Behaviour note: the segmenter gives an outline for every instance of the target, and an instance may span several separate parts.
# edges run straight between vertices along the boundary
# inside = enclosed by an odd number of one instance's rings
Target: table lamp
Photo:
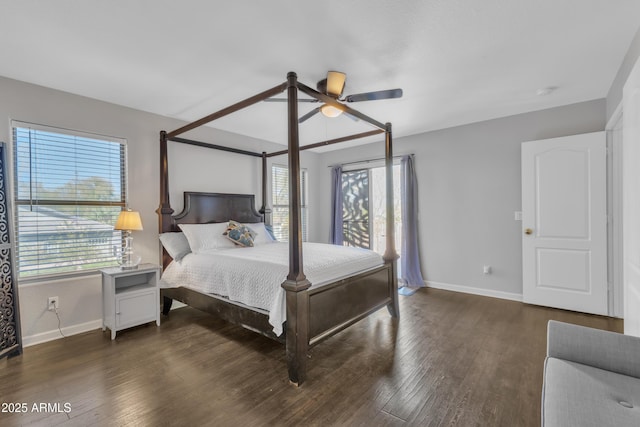
[[[130,232],[143,230],[143,228],[139,212],[128,209],[121,211],[114,227],[114,230],[120,230],[125,232],[125,247],[119,260],[121,269],[126,270],[133,269],[137,269],[141,259],[141,257],[133,252],[133,238]]]

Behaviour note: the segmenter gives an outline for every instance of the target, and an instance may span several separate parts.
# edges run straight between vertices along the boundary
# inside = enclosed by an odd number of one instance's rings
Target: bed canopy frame
[[[307,352],[309,347],[343,329],[386,305],[392,317],[397,318],[399,314],[396,269],[397,254],[395,248],[394,223],[392,128],[391,123],[381,123],[342,103],[299,82],[295,72],[289,72],[285,82],[170,132],[160,131],[160,161],[161,171],[160,184],[159,233],[178,231],[176,220],[185,213],[175,216],[169,200],[168,152],[167,145],[169,141],[262,158],[262,205],[259,212],[266,223],[270,224],[270,210],[267,206],[267,158],[288,154],[289,192],[289,273],[282,285],[286,294],[287,318],[285,329],[286,350],[289,380],[298,386],[305,380]],[[362,308],[346,320],[341,320],[337,326],[329,325],[327,330],[321,330],[314,335],[312,323],[317,315],[309,311],[311,284],[304,274],[302,244],[300,156],[301,151],[366,137],[385,133],[386,213],[386,250],[383,256],[384,270],[382,276],[371,276],[367,280],[379,281],[380,277],[388,281],[389,295],[381,299],[369,302],[369,306]],[[264,152],[260,153],[183,138],[180,135],[225,116],[272,97],[287,91],[288,149],[270,153]],[[298,112],[298,90],[323,103],[331,105],[352,116],[373,126],[374,130],[302,146],[299,145]],[[172,297],[177,295],[167,288],[163,293],[165,305],[164,312],[168,313]],[[256,327],[248,327],[241,321],[237,321],[242,325],[275,339],[273,334]],[[163,269],[172,260],[163,249]],[[220,314],[220,307],[202,309]],[[349,284],[349,279],[342,279],[340,285]],[[198,309],[209,304],[192,304]],[[345,296],[343,291],[333,297],[338,298]],[[331,305],[329,301],[322,310],[330,309]],[[232,195],[208,194],[212,196],[238,196]],[[352,300],[349,305],[363,305]],[[363,280],[361,273],[355,279]],[[185,192],[185,204],[188,196]],[[194,197],[198,193],[189,193]]]

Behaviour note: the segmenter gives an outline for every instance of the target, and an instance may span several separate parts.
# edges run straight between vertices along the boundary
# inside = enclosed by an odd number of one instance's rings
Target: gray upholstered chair
[[[545,361],[544,380],[542,395],[542,415],[541,424],[545,427],[571,427],[640,426],[640,338],[591,328],[549,320],[548,327],[547,356]]]

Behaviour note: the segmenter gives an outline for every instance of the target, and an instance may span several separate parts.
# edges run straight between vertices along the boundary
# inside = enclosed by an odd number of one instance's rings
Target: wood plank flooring
[[[0,403],[27,403],[28,413],[0,413],[0,426],[34,425],[91,426],[244,426],[539,426],[543,362],[546,349],[546,322],[552,319],[621,332],[621,320],[526,305],[516,302],[424,288],[411,297],[401,297],[401,319],[395,323],[384,309],[313,348],[310,354],[308,380],[300,389],[288,384],[283,345],[190,308],[174,309],[159,328],[151,324],[120,332],[113,342],[108,332],[94,331],[27,348],[22,356],[0,362]],[[32,411],[34,403],[60,404],[42,412]],[[71,406],[65,413],[65,403]]]

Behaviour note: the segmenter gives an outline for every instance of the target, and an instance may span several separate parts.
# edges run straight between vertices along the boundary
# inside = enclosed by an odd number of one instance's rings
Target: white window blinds
[[[289,235],[289,174],[287,166],[273,165],[272,168],[272,218],[274,235],[278,241],[288,241]],[[307,183],[307,169],[301,169],[301,211],[302,233],[303,241],[307,241],[308,234]]]
[[[112,230],[117,217],[126,202],[126,144],[122,139],[86,134],[13,121],[15,218],[16,224],[16,253],[18,278],[27,278],[46,275],[93,270],[116,264],[115,250],[123,245],[121,232]]]

